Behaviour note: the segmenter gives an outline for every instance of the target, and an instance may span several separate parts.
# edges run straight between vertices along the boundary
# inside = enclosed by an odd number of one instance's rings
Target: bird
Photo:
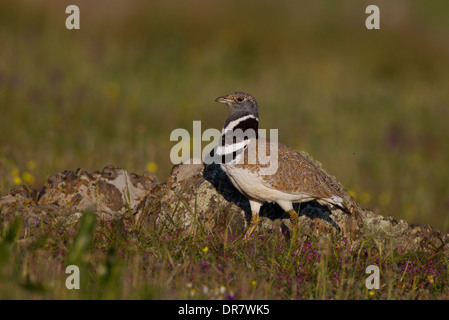
[[[244,239],[248,240],[259,223],[259,212],[262,205],[266,202],[276,203],[289,215],[293,230],[293,235],[297,234],[298,214],[293,207],[293,203],[299,203],[314,200],[321,204],[337,207],[348,214],[358,216],[360,209],[353,198],[336,180],[325,172],[321,165],[302,152],[293,149],[281,143],[261,137],[258,132],[259,116],[259,108],[255,98],[251,94],[240,91],[236,91],[219,97],[214,101],[227,105],[229,109],[229,115],[224,124],[221,133],[221,140],[219,144],[214,150],[215,156],[219,161],[221,168],[238,191],[248,198],[251,210],[251,218]],[[261,161],[263,152],[268,161]]]

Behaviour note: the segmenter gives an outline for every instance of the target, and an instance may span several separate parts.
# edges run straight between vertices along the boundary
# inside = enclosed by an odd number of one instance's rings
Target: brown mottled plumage
[[[261,164],[258,159],[257,144],[266,143],[265,154],[270,157],[270,139],[260,139],[251,141],[243,152],[243,155],[234,167],[243,168],[255,174],[259,174],[264,185],[270,188],[287,193],[308,195],[303,201],[315,200],[324,203],[333,196],[337,196],[348,201],[354,201],[348,192],[340,185],[336,179],[325,172],[321,164],[314,160],[307,154],[293,149],[281,143],[276,143],[278,154],[278,159],[279,166],[275,173],[266,175],[261,174],[261,169],[268,167],[268,164]],[[335,204],[346,212],[350,210],[344,205],[340,206]],[[252,159],[250,155],[251,150],[257,151]],[[255,163],[250,161],[254,159]]]
[[[344,197],[344,191],[339,184],[320,169],[311,161],[299,152],[288,147],[282,143],[278,143],[278,147],[279,163],[281,164],[275,174],[263,176],[263,180],[267,182],[270,186],[279,190],[291,193],[308,193],[314,198],[327,198],[333,195]],[[287,163],[288,166],[282,165]]]

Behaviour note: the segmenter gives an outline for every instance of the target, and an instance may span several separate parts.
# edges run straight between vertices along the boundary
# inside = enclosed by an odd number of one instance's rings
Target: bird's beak
[[[225,96],[220,96],[222,97],[218,97],[215,101],[219,103],[223,103],[227,104],[231,102],[231,101],[226,98]]]

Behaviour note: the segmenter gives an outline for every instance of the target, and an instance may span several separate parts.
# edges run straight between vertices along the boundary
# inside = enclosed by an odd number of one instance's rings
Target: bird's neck
[[[238,135],[238,136],[242,134],[250,138],[255,137],[257,138],[258,134],[258,116],[252,113],[234,113],[229,116],[225,122],[222,131],[222,138],[225,134],[229,135],[230,134]]]
[[[257,115],[249,113],[243,113],[239,114],[231,114],[226,121],[222,129],[221,142],[217,147],[216,154],[221,157],[221,163],[224,164],[234,161],[238,155],[246,149],[252,138],[258,138],[258,119]]]

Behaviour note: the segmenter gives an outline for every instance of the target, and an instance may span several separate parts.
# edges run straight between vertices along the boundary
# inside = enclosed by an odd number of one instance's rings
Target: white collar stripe
[[[220,156],[232,153],[240,150],[243,149],[249,144],[250,140],[251,139],[249,139],[236,143],[223,146],[219,145],[216,150],[216,154]]]
[[[230,122],[228,124],[224,129],[223,127],[222,134],[223,134],[234,129],[239,123],[246,120],[251,118],[256,120],[257,122],[258,120],[258,118],[253,115],[246,115]]]

